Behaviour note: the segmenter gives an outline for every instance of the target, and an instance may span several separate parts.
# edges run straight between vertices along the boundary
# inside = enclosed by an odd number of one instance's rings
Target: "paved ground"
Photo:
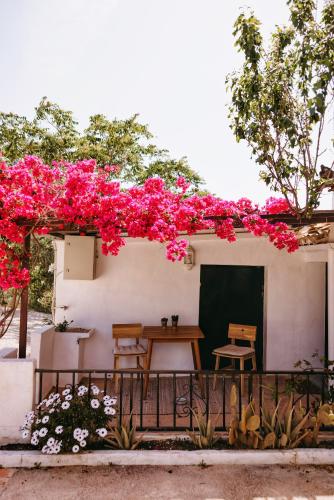
[[[140,466],[127,467],[112,466],[99,468],[79,467],[57,468],[51,469],[19,470],[0,486],[0,500],[70,500],[74,499],[97,500],[103,499],[120,500],[139,500],[144,499],[167,500],[325,500],[334,499],[334,467],[292,467],[269,466],[259,467],[233,466],[156,467]]]
[[[51,315],[30,310],[28,314],[28,324],[27,347],[27,355],[30,356],[30,337],[32,332],[38,329],[47,323],[45,322],[51,319]],[[19,329],[19,310],[17,310],[14,317],[12,322],[8,330],[4,336],[0,340],[0,349],[4,347],[18,347]]]

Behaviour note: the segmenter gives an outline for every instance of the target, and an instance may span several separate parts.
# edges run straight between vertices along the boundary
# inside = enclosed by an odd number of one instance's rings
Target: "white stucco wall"
[[[0,445],[10,443],[21,441],[21,435],[20,428],[23,424],[24,418],[27,412],[32,410],[34,400],[35,374],[35,364],[34,360],[24,359],[0,359]]]
[[[63,257],[64,245],[62,241],[57,241],[57,283],[56,290],[57,306],[68,306],[68,310],[56,309],[56,321],[73,320],[79,326],[96,329],[95,336],[85,342],[84,368],[112,368],[112,323],[123,322],[141,322],[147,325],[159,324],[161,317],[177,313],[180,317],[180,324],[198,324],[199,308],[200,264],[243,265],[265,266],[264,359],[265,369],[292,369],[295,361],[301,358],[309,358],[316,349],[323,353],[324,340],[325,284],[325,264],[321,262],[306,262],[302,251],[290,255],[283,251],[277,250],[265,240],[241,235],[236,243],[230,244],[210,235],[198,235],[190,239],[196,253],[196,266],[188,272],[181,263],[171,263],[166,259],[164,247],[157,243],[130,239],[117,257],[101,255],[99,239],[98,243],[97,276],[94,281],[72,281],[63,279]],[[191,349],[185,345],[174,345],[161,344],[155,346],[152,362],[152,369],[192,369]]]

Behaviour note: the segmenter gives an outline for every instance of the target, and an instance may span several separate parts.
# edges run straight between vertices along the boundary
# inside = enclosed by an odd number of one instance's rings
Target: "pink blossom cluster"
[[[21,267],[22,245],[29,226],[29,230],[38,234],[47,234],[52,229],[62,230],[69,223],[79,229],[80,234],[84,234],[88,226],[97,230],[102,237],[102,253],[117,255],[121,247],[125,244],[124,233],[136,238],[145,238],[165,244],[168,259],[173,261],[182,259],[186,254],[188,244],[181,234],[191,235],[202,230],[215,229],[217,236],[232,242],[236,239],[235,224],[245,228],[256,236],[265,236],[279,249],[286,248],[290,253],[299,247],[294,233],[283,223],[272,223],[260,216],[285,212],[289,209],[283,200],[269,199],[265,207],[260,208],[245,197],[236,202],[230,202],[211,195],[187,195],[188,184],[184,178],[178,178],[175,190],[167,190],[162,179],[155,177],[148,179],[144,185],[122,188],[119,182],[110,179],[110,174],[116,167],[98,168],[94,159],[74,163],[54,163],[50,166],[43,163],[41,159],[33,156],[27,156],[13,166],[0,161],[0,287],[6,289],[11,287],[20,288],[26,286],[29,280],[29,273]]]

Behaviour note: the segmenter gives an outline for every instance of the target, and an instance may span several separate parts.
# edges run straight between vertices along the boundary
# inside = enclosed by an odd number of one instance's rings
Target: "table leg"
[[[191,348],[192,352],[193,364],[195,370],[197,368],[195,368],[197,363],[196,362],[196,357],[195,352],[194,343],[192,340],[191,344]]]
[[[201,370],[201,362],[199,346],[198,340],[194,340],[193,343],[193,349],[195,357],[195,362],[194,366],[196,370]]]
[[[146,364],[145,368],[146,370],[150,370],[151,365],[152,353],[153,345],[153,341],[152,339],[148,339],[147,354],[146,360]],[[146,399],[147,395],[148,386],[149,382],[149,373],[147,373],[145,374],[144,393],[144,399]]]
[[[198,340],[194,340],[192,343],[193,347],[194,357],[194,369],[197,370],[201,370],[201,362],[199,346]],[[204,387],[203,386],[203,378],[201,374],[199,377],[199,380],[200,388],[203,396]]]

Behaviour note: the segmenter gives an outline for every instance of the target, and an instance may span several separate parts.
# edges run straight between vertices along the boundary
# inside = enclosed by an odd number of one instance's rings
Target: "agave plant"
[[[128,450],[132,450],[136,449],[142,440],[144,436],[144,434],[137,438],[136,426],[132,424],[132,414],[127,421],[122,420],[122,423],[110,428],[110,433],[104,438],[108,445],[116,449]]]
[[[197,447],[201,449],[206,448],[212,448],[219,438],[215,431],[215,426],[212,422],[210,418],[206,419],[204,415],[196,413],[192,408],[191,410],[196,421],[198,431],[193,428],[192,432],[187,429],[187,433],[192,441]]]
[[[291,395],[288,403],[282,411],[282,416],[280,416],[280,412],[281,400],[279,400],[277,405],[272,412],[261,408],[262,415],[263,431],[264,438],[263,443],[264,447],[281,448],[294,448],[303,442],[311,434],[312,430],[309,425],[310,412],[307,412],[302,406],[300,401],[298,406],[293,404],[292,395]]]

